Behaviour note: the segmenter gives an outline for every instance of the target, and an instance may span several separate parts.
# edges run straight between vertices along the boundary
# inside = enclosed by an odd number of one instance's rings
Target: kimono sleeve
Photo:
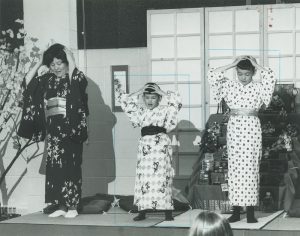
[[[84,109],[86,116],[90,115],[89,114],[88,101],[88,95],[86,91],[88,83],[86,77],[83,72],[79,71],[76,67],[73,73],[74,73],[78,76],[80,92],[81,97]],[[73,74],[72,76],[74,76]]]
[[[135,96],[130,97],[130,96],[123,91],[120,87],[116,87],[115,89],[116,97],[117,100],[120,104],[122,109],[126,114],[129,118],[131,122],[134,127],[139,127],[140,125],[140,119],[142,109],[139,105],[138,102],[138,98]]]
[[[209,69],[207,76],[208,80],[208,81],[212,90],[213,96],[212,96],[215,102],[219,103],[224,98],[227,96],[229,89],[229,81],[228,79],[224,77],[224,73],[222,72],[215,72],[213,68]]]
[[[179,93],[178,91],[174,92],[168,91],[167,94],[166,98],[167,102],[167,115],[164,124],[165,124],[164,126],[167,130],[168,132],[176,127],[177,123],[177,119],[178,113],[180,110],[182,106],[181,98]]]
[[[23,106],[21,119],[17,134],[21,137],[29,139],[32,139],[36,141],[43,141],[45,137],[46,131],[46,124],[44,106],[44,95],[45,87],[49,78],[49,74],[46,74],[42,76],[37,76],[32,79],[28,85],[26,85],[25,77],[22,85],[24,89],[23,96]]]
[[[265,72],[264,70],[260,71],[261,75],[261,97],[262,103],[264,103],[267,107],[271,101],[275,86],[276,80],[275,74],[271,68],[267,68],[267,69]]]
[[[88,96],[86,92],[87,84],[88,84],[84,73],[79,70],[75,68],[72,74],[71,80],[70,93],[67,98],[67,115],[69,119],[70,129],[71,130],[70,135],[70,139],[77,143],[83,143],[88,137],[87,117],[89,113],[88,104]]]

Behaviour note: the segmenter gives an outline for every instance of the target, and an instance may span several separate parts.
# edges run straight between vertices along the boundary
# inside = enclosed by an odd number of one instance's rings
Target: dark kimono
[[[77,207],[81,197],[82,176],[81,171],[83,143],[87,138],[87,127],[86,118],[88,114],[87,97],[86,91],[87,81],[83,73],[77,69],[74,69],[71,80],[67,74],[65,78],[57,78],[56,74],[48,73],[32,79],[27,87],[25,84],[23,112],[18,132],[18,136],[39,141],[43,141],[46,136],[47,150],[45,200],[46,203],[54,203],[71,207]],[[44,104],[44,100],[54,99],[52,98],[65,100],[65,114],[57,114],[45,117],[46,108]]]

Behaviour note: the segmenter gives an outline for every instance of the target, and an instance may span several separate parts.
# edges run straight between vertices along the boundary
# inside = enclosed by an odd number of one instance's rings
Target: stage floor
[[[117,207],[110,209],[106,214],[82,214],[74,219],[67,219],[63,217],[51,218],[41,212],[31,214],[0,222],[0,235],[41,235],[45,236],[50,235],[70,235],[74,236],[79,235],[110,235],[135,236],[140,235],[147,236],[160,235],[181,236],[188,235],[188,230],[192,223],[196,215],[200,213],[201,209],[194,209],[183,213],[178,211],[174,213],[175,221],[164,221],[164,213],[148,213],[145,221],[134,222],[132,219],[136,214],[129,213]],[[268,235],[272,236],[283,235],[300,235],[300,219],[296,218],[283,218],[284,215],[282,211],[271,213],[255,212],[259,222],[254,224],[247,224],[245,218],[245,214],[242,215],[242,221],[231,224],[234,231],[234,235]],[[224,215],[226,218],[230,215]]]

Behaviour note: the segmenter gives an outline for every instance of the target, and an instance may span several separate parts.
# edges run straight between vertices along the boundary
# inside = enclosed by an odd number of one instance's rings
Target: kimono
[[[254,206],[258,204],[259,192],[259,166],[261,157],[262,145],[262,137],[260,120],[257,116],[249,115],[234,115],[229,118],[227,129],[228,170],[228,177],[229,199],[232,205],[237,206]],[[214,98],[216,102],[220,102],[223,97],[230,109],[238,110],[243,109],[258,111],[263,104],[267,106],[270,103],[276,82],[274,73],[270,68],[266,71],[260,71],[261,75],[261,82],[256,82],[252,81],[248,84],[244,85],[237,80],[232,80],[225,78],[222,72],[215,72],[209,69],[208,76],[208,80],[212,89],[214,90]]]
[[[139,211],[148,209],[157,210],[173,210],[172,191],[172,186],[174,174],[174,170],[172,166],[172,149],[170,137],[165,133],[161,132],[153,135],[145,135],[139,139],[136,169],[134,196],[134,204],[138,206]],[[168,92],[167,98],[167,105],[159,105],[151,110],[145,107],[144,104],[139,104],[137,97],[130,97],[120,89],[116,89],[117,98],[120,103],[122,108],[130,120],[134,127],[140,127],[157,126],[163,128],[168,132],[176,127],[177,123],[177,115],[181,107],[180,97],[178,93]]]
[[[81,171],[83,143],[87,138],[87,128],[86,117],[89,113],[87,103],[87,95],[85,91],[87,86],[87,81],[83,73],[75,68],[70,79],[68,73],[65,78],[58,78],[55,74],[49,73],[33,78],[28,85],[24,84],[25,89],[23,95],[23,111],[20,124],[18,131],[19,136],[37,141],[42,141],[46,138],[47,150],[45,192],[45,203],[59,204],[69,207],[77,207],[81,197],[81,192],[82,176]],[[44,104],[44,100],[56,99],[65,101],[65,114],[55,114],[45,117],[47,111]]]

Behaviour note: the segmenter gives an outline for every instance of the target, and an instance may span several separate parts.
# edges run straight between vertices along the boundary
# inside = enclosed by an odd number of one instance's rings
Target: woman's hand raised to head
[[[76,68],[76,64],[75,61],[74,56],[71,50],[66,47],[65,46],[64,51],[66,54],[67,60],[69,64],[69,76],[72,76],[72,74],[75,68]]]
[[[251,64],[256,68],[254,69],[260,70],[264,70],[264,71],[268,70],[266,69],[257,63],[256,59],[252,56],[248,56],[247,59],[250,60]]]
[[[246,59],[249,59],[247,55],[239,55],[241,56],[237,56],[233,62],[232,64],[235,68],[239,62]]]
[[[239,56],[235,58],[233,62],[227,65],[222,66],[215,69],[214,68],[214,72],[223,72],[228,70],[232,68],[235,68],[240,61],[244,59],[245,56]]]

